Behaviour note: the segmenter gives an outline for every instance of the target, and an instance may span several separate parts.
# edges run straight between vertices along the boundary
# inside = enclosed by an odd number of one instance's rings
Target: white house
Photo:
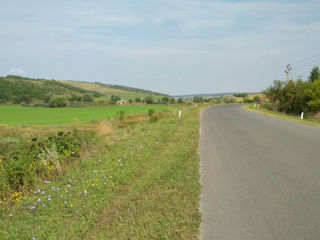
[[[118,101],[117,100],[117,104],[124,105],[122,104],[127,104],[127,101],[122,99]]]

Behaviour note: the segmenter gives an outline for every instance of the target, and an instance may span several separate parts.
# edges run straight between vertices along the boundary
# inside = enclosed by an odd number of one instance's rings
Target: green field
[[[129,115],[143,113],[147,113],[149,109],[153,109],[159,111],[170,109],[171,110],[181,108],[181,106],[171,106],[149,105],[135,106],[115,106],[99,108],[35,108],[31,107],[11,106],[0,106],[0,124],[3,125],[59,125],[71,123],[85,123],[96,120],[100,120],[106,118],[112,118],[117,116],[120,111],[124,111],[126,115]]]

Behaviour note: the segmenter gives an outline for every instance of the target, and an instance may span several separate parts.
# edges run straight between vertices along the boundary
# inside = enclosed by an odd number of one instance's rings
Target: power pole
[[[286,67],[285,74],[286,72],[286,79],[287,81],[291,80],[294,81],[294,78],[292,72],[292,68],[290,64],[289,63]],[[292,79],[289,79],[289,75],[291,78]]]

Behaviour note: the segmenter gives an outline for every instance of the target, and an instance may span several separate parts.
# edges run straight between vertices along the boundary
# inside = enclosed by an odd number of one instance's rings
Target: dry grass
[[[63,83],[76,87],[86,90],[89,90],[98,92],[102,94],[109,93],[125,93],[127,92],[122,90],[110,88],[105,86],[102,86],[98,84],[93,83],[79,82],[66,81],[62,81]]]

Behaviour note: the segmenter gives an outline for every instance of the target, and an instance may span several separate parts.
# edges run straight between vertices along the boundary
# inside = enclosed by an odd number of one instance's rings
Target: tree
[[[135,98],[135,102],[141,102],[141,98],[137,97]]]
[[[71,103],[72,102],[74,102],[79,101],[77,102],[81,101],[81,97],[73,94],[70,98]]]
[[[193,98],[193,102],[198,103],[202,103],[203,102],[203,98],[198,96],[196,96]]]
[[[145,98],[145,102],[148,104],[153,104],[154,101],[152,96],[148,96]]]
[[[311,109],[311,111],[316,112],[320,111],[320,80],[314,81],[316,82],[311,83],[310,88],[305,91],[306,94],[310,99],[307,104]]]
[[[243,102],[246,103],[251,103],[254,101],[251,99],[247,96],[246,96],[244,97],[243,98]]]
[[[162,100],[163,105],[164,104],[168,104],[169,100],[169,98],[167,97],[163,97]]]
[[[185,101],[181,98],[179,98],[177,102],[179,104],[183,104],[184,102]]]
[[[116,104],[117,102],[121,100],[120,96],[116,95],[112,95],[110,99],[110,103],[112,104]]]
[[[232,96],[225,96],[223,99],[224,103],[230,104],[228,103],[233,103],[237,102],[236,98]]]
[[[93,102],[93,98],[92,95],[86,94],[84,96],[83,94],[82,101],[85,102]]]
[[[255,96],[253,99],[254,102],[257,103],[261,100],[259,96]]]
[[[62,96],[54,96],[51,100],[49,104],[49,107],[53,108],[66,107],[67,103],[66,105],[66,101],[64,97]]]
[[[173,98],[170,99],[170,104],[175,104],[175,99]]]
[[[315,82],[315,81],[320,79],[320,71],[318,66],[315,67],[314,66],[310,73],[309,78],[308,77],[309,82]]]

